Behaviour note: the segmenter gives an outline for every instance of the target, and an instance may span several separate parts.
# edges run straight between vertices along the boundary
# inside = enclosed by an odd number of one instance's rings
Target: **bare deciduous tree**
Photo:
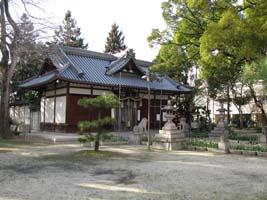
[[[17,65],[20,59],[21,55],[21,50],[26,48],[22,41],[26,37],[23,33],[23,29],[20,28],[19,22],[16,22],[10,12],[10,8],[21,3],[25,11],[28,15],[32,17],[29,13],[27,6],[31,6],[35,7],[39,9],[38,3],[33,0],[9,1],[11,0],[0,0],[0,47],[0,94],[1,95],[0,100],[0,138],[9,138],[13,136],[9,129],[9,114],[10,92],[10,84]],[[35,31],[44,32],[45,27],[39,24],[38,30],[32,30]],[[28,48],[27,51],[31,51]],[[46,28],[48,27],[46,24]]]
[[[1,93],[0,116],[0,137],[5,138],[9,138],[13,136],[9,129],[9,113],[10,83],[14,70],[19,58],[18,55],[18,45],[19,41],[20,33],[18,26],[12,17],[10,13],[9,6],[9,0],[0,0],[0,12],[1,12],[0,16],[1,34],[0,39],[1,37],[0,47],[1,55],[0,68],[2,76],[1,87]]]

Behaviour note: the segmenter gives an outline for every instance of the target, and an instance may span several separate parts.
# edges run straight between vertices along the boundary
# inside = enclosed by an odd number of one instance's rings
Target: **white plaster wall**
[[[62,97],[57,97],[56,100],[56,120],[55,118],[56,123],[65,123],[66,113],[66,96],[60,96]]]
[[[166,95],[156,95],[156,99],[168,100],[168,96]]]
[[[93,93],[93,95],[101,95],[112,94],[112,92],[111,91],[101,90],[95,90],[94,88]]]
[[[54,98],[46,98],[45,101],[45,122],[49,123],[53,123],[54,121]]]
[[[80,94],[91,95],[91,89],[79,88],[70,88],[69,92],[71,93],[69,94]]]
[[[41,122],[44,122],[44,110],[45,102],[45,98],[43,97],[42,96],[40,104],[41,118]]]
[[[66,94],[67,90],[66,88],[60,88],[62,89],[57,89],[56,92],[57,95]]]
[[[66,94],[67,90],[66,88],[61,88],[56,90],[56,95]],[[55,90],[50,90],[46,92],[46,96],[54,96],[55,94]]]
[[[253,101],[252,101],[246,105],[242,106],[242,110],[243,114],[244,114],[261,113],[259,109],[258,109]],[[218,114],[219,114],[218,109],[222,107],[221,106],[219,102],[216,101],[215,100],[213,105],[213,100],[211,100],[209,106],[210,111],[211,109],[211,116],[210,114],[211,119],[214,119],[214,116]],[[239,114],[238,110],[234,104],[232,102],[230,105],[230,113],[231,115],[235,114]],[[227,105],[225,102],[224,107],[226,109],[227,109]]]
[[[27,125],[31,124],[30,123],[30,111],[29,106],[14,106],[12,107],[11,107],[10,111],[10,115],[11,119],[15,121],[15,122],[19,124],[19,123],[23,123]]]
[[[115,108],[112,108],[111,111],[111,118],[115,119],[116,115],[115,117]]]
[[[54,90],[51,90],[46,92],[46,96],[54,96],[55,93]]]
[[[159,100],[161,99],[162,100],[168,100],[168,96],[166,95],[156,95],[156,97],[155,98]],[[138,95],[144,99],[148,99],[148,94],[143,94],[145,95],[142,94]],[[150,99],[154,99],[154,95],[152,93],[150,96]]]

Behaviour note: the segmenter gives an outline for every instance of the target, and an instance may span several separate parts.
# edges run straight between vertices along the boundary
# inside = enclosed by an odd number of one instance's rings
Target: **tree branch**
[[[2,56],[1,60],[1,64],[2,66],[0,67],[8,67],[6,66],[7,64],[9,59],[9,55],[8,50],[6,44],[6,26],[5,15],[5,11],[3,1],[0,1],[0,7],[1,13],[0,17],[1,23],[1,41],[0,43]]]

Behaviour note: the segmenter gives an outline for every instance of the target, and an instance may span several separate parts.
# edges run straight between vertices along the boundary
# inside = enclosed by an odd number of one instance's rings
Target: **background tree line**
[[[31,102],[35,101],[38,102],[39,93],[21,91],[18,87],[21,82],[31,77],[38,75],[39,71],[44,60],[52,50],[54,45],[60,45],[74,47],[83,49],[87,49],[88,45],[81,36],[81,29],[78,27],[77,22],[72,15],[71,11],[67,11],[61,25],[54,27],[54,35],[52,40],[48,38],[42,39],[44,34],[45,34],[41,27],[36,28],[32,20],[37,20],[28,11],[28,6],[38,6],[35,1],[29,1],[21,0],[22,6],[25,10],[20,19],[16,19],[10,12],[14,5],[12,1],[6,0],[0,0],[0,22],[1,30],[0,37],[1,41],[0,46],[1,55],[0,68],[0,75],[1,81],[0,86],[1,90],[0,107],[0,138],[9,138],[13,136],[9,129],[9,109],[11,101]],[[118,25],[114,23],[107,39],[105,48],[105,52],[116,53],[126,48],[122,31],[119,32]]]
[[[266,59],[267,39],[266,25],[267,15],[266,16],[267,2],[264,0],[242,0],[244,1],[230,0],[169,0],[162,3],[163,16],[167,26],[166,30],[153,29],[148,41],[151,46],[157,45],[161,45],[159,53],[155,60],[157,64],[154,66],[154,70],[166,72],[170,76],[175,79],[186,84],[190,79],[190,72],[196,73],[200,68],[200,76],[195,82],[195,97],[204,92],[207,103],[211,98],[227,102],[228,116],[230,115],[230,103],[232,100],[240,112],[242,112],[242,106],[252,99],[257,107],[261,110],[263,118],[263,122],[266,123],[266,116],[262,100],[263,96],[258,95],[254,86],[259,80],[266,80],[266,76],[260,76],[267,67],[264,63]],[[237,83],[243,84],[243,87],[250,88],[248,93],[241,92],[242,90],[236,88]],[[205,107],[208,113],[208,103]]]

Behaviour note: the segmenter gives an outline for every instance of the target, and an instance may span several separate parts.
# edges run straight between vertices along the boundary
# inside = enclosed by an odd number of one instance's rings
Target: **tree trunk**
[[[99,136],[98,135],[100,134],[97,134],[96,138],[95,143],[94,151],[99,151]]]
[[[227,89],[227,124],[230,124],[230,100],[231,102],[230,95],[230,89],[228,84]]]
[[[0,34],[1,40],[0,45],[1,55],[1,59],[0,66],[3,80],[2,81],[1,95],[0,114],[0,137],[5,138],[10,138],[13,136],[9,128],[9,109],[10,87],[10,81],[14,70],[18,60],[18,45],[19,33],[20,35],[19,29],[17,25],[11,16],[9,10],[9,0],[2,0],[0,3],[0,7],[1,13],[0,17],[1,29],[1,36]],[[7,28],[8,25],[5,23],[8,21],[13,32],[13,38],[7,37],[8,33]]]
[[[94,150],[97,151],[99,150],[99,144],[100,140],[99,142],[101,132],[101,128],[100,125],[97,129],[97,135],[95,137],[95,145]],[[102,119],[101,118],[101,111],[99,111],[98,114],[98,120]]]
[[[9,125],[9,116],[10,118],[9,111],[9,86],[10,78],[8,75],[8,68],[6,68],[3,74],[2,86],[1,91],[1,97],[0,116],[0,137],[6,139],[14,137],[10,130]]]
[[[266,115],[263,105],[263,103],[258,101],[256,94],[254,90],[250,84],[249,86],[250,92],[256,106],[261,110],[262,116],[262,126],[265,126],[267,121]]]
[[[243,115],[241,107],[241,105],[238,110],[239,112],[239,117],[240,125],[240,129],[243,129],[244,128],[243,119]]]
[[[210,112],[209,107],[210,99],[211,98],[207,97],[206,108],[206,117],[208,121],[207,122],[207,126],[209,133],[211,130],[211,123]]]

